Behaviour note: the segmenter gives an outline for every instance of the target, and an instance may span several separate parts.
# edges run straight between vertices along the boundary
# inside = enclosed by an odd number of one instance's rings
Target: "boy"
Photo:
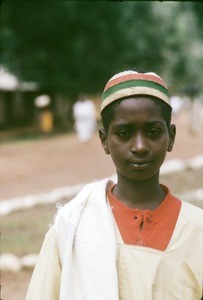
[[[201,299],[202,295],[203,277],[203,214],[202,210],[187,203],[182,202],[171,194],[168,188],[159,183],[159,171],[167,152],[172,150],[175,138],[175,125],[171,125],[171,108],[167,89],[162,79],[154,73],[140,73],[133,71],[125,71],[114,76],[108,81],[102,96],[101,112],[103,128],[98,129],[102,145],[106,154],[110,154],[115,165],[117,173],[117,182],[114,183],[107,179],[89,184],[69,203],[58,212],[53,227],[48,232],[35,269],[27,295],[27,300],[57,300],[120,300],[169,300],[182,299],[186,300]]]

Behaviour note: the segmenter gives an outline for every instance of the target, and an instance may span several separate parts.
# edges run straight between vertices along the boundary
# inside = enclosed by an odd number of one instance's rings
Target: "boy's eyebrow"
[[[127,127],[125,128],[130,127],[135,125],[132,123],[118,123],[120,124],[116,124],[111,127],[114,129],[120,128],[123,127]]]
[[[149,121],[148,124],[151,125],[158,125],[158,124],[163,126],[165,124],[164,121],[156,120],[151,120],[153,121]]]
[[[136,125],[132,122],[126,123],[128,122],[123,122],[113,125],[113,127],[111,128],[116,129],[122,127],[129,127],[134,126]],[[145,124],[145,126],[150,126],[159,125],[164,126],[165,122],[164,124],[164,121],[157,120],[153,120],[151,121],[147,121]]]

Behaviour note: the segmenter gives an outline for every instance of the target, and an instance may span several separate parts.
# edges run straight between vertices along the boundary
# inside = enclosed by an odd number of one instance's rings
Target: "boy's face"
[[[115,107],[115,116],[110,123],[108,133],[106,133],[104,129],[100,129],[100,138],[104,149],[107,154],[110,154],[115,165],[119,175],[126,178],[137,181],[149,179],[155,175],[159,175],[159,170],[165,158],[166,152],[172,150],[175,137],[175,126],[172,124],[169,130],[161,113],[161,109],[157,103],[149,97],[145,97],[143,98],[128,98],[123,100],[119,105]]]

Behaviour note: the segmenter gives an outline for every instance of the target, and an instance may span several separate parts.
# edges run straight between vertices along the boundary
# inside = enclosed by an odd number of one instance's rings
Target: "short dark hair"
[[[106,107],[101,113],[101,120],[104,128],[107,133],[111,122],[114,118],[115,114],[115,109],[120,103],[122,101],[128,98],[123,98],[113,102]],[[160,101],[157,97],[156,100],[156,102],[160,109],[162,115],[166,122],[166,124],[168,128],[169,129],[171,122],[171,118],[172,108],[167,104],[161,100]],[[145,96],[138,96],[139,98]],[[151,96],[150,96],[150,98],[156,98]]]

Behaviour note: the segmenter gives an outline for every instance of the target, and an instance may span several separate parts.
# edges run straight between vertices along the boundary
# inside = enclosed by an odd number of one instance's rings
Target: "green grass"
[[[14,212],[6,216],[1,217],[1,253],[10,252],[20,256],[30,253],[38,253],[41,247],[45,234],[49,228],[49,224],[53,223],[54,217],[57,211],[55,202],[54,204],[45,205],[37,206],[33,208]],[[161,176],[161,183],[165,184],[170,188],[172,193],[176,195],[182,194],[194,189],[202,188],[203,169],[194,171],[190,170],[187,170],[180,174],[173,174],[165,176]],[[203,202],[201,205],[203,209]]]
[[[49,228],[49,224],[53,223],[54,216],[57,210],[55,204],[49,205],[42,205],[29,209],[17,211],[10,214],[1,218],[1,253],[10,252],[17,254],[15,255],[22,256],[29,253],[38,253],[41,247],[45,234]]]

